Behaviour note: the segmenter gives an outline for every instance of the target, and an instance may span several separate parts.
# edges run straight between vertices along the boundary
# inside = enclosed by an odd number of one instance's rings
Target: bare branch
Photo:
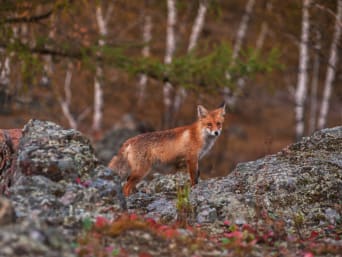
[[[1,22],[6,23],[34,23],[50,17],[54,10],[50,10],[45,13],[39,15],[33,16],[18,17],[12,18],[8,18],[1,21]]]

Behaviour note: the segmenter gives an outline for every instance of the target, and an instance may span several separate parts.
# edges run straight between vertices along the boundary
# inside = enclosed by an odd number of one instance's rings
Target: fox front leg
[[[193,186],[198,183],[199,172],[198,165],[198,159],[196,158],[189,158],[187,161],[187,169],[189,173],[191,182],[192,187]]]

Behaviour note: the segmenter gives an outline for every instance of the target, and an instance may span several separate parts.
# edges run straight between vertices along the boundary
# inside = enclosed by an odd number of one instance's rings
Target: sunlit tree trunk
[[[296,126],[296,137],[298,141],[303,135],[304,133],[304,106],[307,94],[308,67],[309,57],[308,48],[309,32],[310,28],[309,17],[309,7],[312,0],[303,0],[302,17],[302,26],[300,46],[299,61],[299,67],[297,85],[295,95],[295,104]]]
[[[245,38],[252,12],[255,4],[255,0],[248,0],[246,5],[244,14],[240,23],[239,28],[237,32],[236,41],[233,48],[232,58],[232,62],[231,65],[234,65],[237,58],[238,58],[242,45],[243,41]],[[237,98],[240,94],[241,93],[245,83],[243,78],[240,78],[237,84],[237,88],[236,88],[233,93],[229,87],[225,87],[223,90],[223,97],[225,102],[231,107],[235,106]],[[227,73],[227,77],[230,77],[230,74]]]
[[[94,106],[93,121],[92,128],[94,132],[98,132],[101,130],[103,115],[103,85],[104,81],[103,72],[103,68],[100,63],[96,63],[96,72],[94,80]],[[96,7],[96,18],[97,24],[99,31],[100,38],[98,42],[99,46],[102,47],[106,44],[105,39],[108,33],[108,21],[110,17],[112,10],[113,6],[110,4],[105,15],[104,16],[102,7],[99,3]]]
[[[310,134],[315,131],[316,127],[317,109],[317,95],[319,79],[320,58],[321,42],[321,35],[319,31],[317,29],[315,39],[316,40],[315,45],[315,51],[313,63],[312,79],[311,83],[310,100],[310,108],[309,127],[309,132]]]
[[[152,38],[152,33],[151,35],[152,27],[152,18],[150,14],[144,16],[143,35],[143,41],[145,45],[144,46],[142,50],[142,53],[143,57],[149,57],[150,55],[150,42]],[[140,77],[139,81],[138,96],[138,106],[142,106],[145,99],[146,86],[147,84],[148,78],[146,74],[141,74]]]
[[[187,51],[190,52],[196,47],[198,40],[200,34],[203,29],[204,22],[208,7],[208,0],[204,0],[202,1],[201,1],[199,6],[196,18],[193,25],[188,47]],[[186,89],[184,87],[180,87],[177,92],[175,96],[174,103],[173,111],[176,115],[177,114],[187,95]]]
[[[175,4],[175,0],[167,0],[167,23],[166,48],[166,52],[164,60],[165,64],[170,64],[172,61],[175,49],[176,44],[175,35],[175,26],[177,18],[177,12]],[[165,109],[163,125],[165,127],[169,127],[171,122],[172,112],[172,95],[174,90],[172,84],[168,81],[164,83],[163,89],[163,93],[164,107]]]
[[[330,50],[329,61],[328,61],[326,77],[324,87],[324,92],[322,101],[320,111],[318,122],[318,126],[320,129],[325,127],[326,123],[329,106],[330,99],[332,90],[332,86],[335,76],[338,60],[338,44],[340,39],[341,33],[342,11],[342,0],[338,0],[337,5],[337,12],[335,24],[334,33]]]

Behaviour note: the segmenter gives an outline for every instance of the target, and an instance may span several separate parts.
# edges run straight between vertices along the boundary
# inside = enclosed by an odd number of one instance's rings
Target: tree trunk
[[[332,88],[332,86],[335,76],[336,69],[338,61],[338,45],[340,38],[341,34],[341,30],[342,10],[342,0],[338,0],[337,13],[336,17],[334,33],[330,50],[330,54],[328,63],[327,68],[327,72],[325,81],[324,92],[320,110],[320,113],[318,123],[318,127],[321,129],[325,127],[326,123],[329,106],[330,99]]]
[[[314,61],[313,65],[312,80],[311,84],[310,101],[310,108],[309,127],[309,133],[311,134],[315,131],[316,127],[317,107],[317,94],[319,79],[320,58],[321,42],[321,35],[319,31],[317,29],[315,39],[316,40],[315,47]]]
[[[233,48],[232,59],[232,61],[231,65],[234,65],[237,58],[238,58],[242,45],[243,41],[245,38],[249,23],[252,12],[255,4],[255,0],[248,0],[245,8],[245,12],[240,23],[236,38],[236,41]],[[233,93],[229,87],[225,87],[223,90],[223,96],[224,100],[230,107],[234,107],[236,103],[237,98],[240,94],[241,93],[245,83],[243,78],[242,78],[237,82],[237,87]],[[231,77],[229,73],[227,73],[227,77]]]
[[[302,28],[300,45],[299,62],[299,70],[298,75],[297,86],[295,94],[295,103],[296,125],[296,139],[299,140],[303,136],[304,132],[304,106],[306,98],[307,92],[308,67],[309,57],[308,49],[309,31],[310,27],[309,18],[309,7],[312,0],[303,0],[302,19]]]
[[[175,49],[176,42],[175,41],[175,26],[177,18],[177,12],[175,4],[175,0],[167,0],[167,11],[168,9],[167,18],[167,29],[166,48],[166,52],[164,60],[165,64],[171,64]],[[166,128],[170,126],[172,119],[172,96],[174,89],[170,82],[165,82],[163,87],[163,91],[164,107],[165,108],[164,113],[163,127]]]
[[[145,17],[144,15],[143,35],[143,41],[145,45],[144,46],[142,50],[142,56],[145,57],[149,57],[150,55],[150,44],[152,37],[151,33],[152,27],[152,19],[151,15],[146,15]],[[146,87],[148,79],[146,74],[141,74],[140,77],[139,81],[138,96],[138,106],[142,106],[144,102],[145,98],[145,95]]]
[[[76,120],[72,114],[70,108],[72,95],[71,90],[71,82],[72,78],[73,66],[71,62],[68,63],[68,64],[64,85],[64,91],[65,97],[64,101],[60,96],[59,101],[62,111],[68,122],[70,127],[77,130],[78,124]]]
[[[200,2],[200,3],[195,21],[193,25],[188,47],[188,52],[191,52],[196,46],[197,45],[199,36],[203,28],[205,18],[208,7],[208,0],[204,0]],[[173,110],[174,114],[177,115],[187,95],[186,89],[184,87],[180,87],[177,91],[176,95],[175,96]]]
[[[103,74],[103,68],[100,63],[97,63],[95,76],[94,81],[94,107],[93,120],[92,129],[94,133],[99,133],[101,129],[102,125],[103,113],[103,83],[104,79]],[[104,46],[106,43],[105,39],[108,33],[108,21],[110,17],[112,11],[113,6],[109,5],[105,16],[103,13],[102,6],[99,4],[96,8],[96,19],[100,37],[98,43],[100,47]]]

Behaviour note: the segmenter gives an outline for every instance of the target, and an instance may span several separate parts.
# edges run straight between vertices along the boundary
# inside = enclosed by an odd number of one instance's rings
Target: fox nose
[[[215,136],[218,136],[220,134],[218,133],[220,132],[216,131],[214,132]]]

